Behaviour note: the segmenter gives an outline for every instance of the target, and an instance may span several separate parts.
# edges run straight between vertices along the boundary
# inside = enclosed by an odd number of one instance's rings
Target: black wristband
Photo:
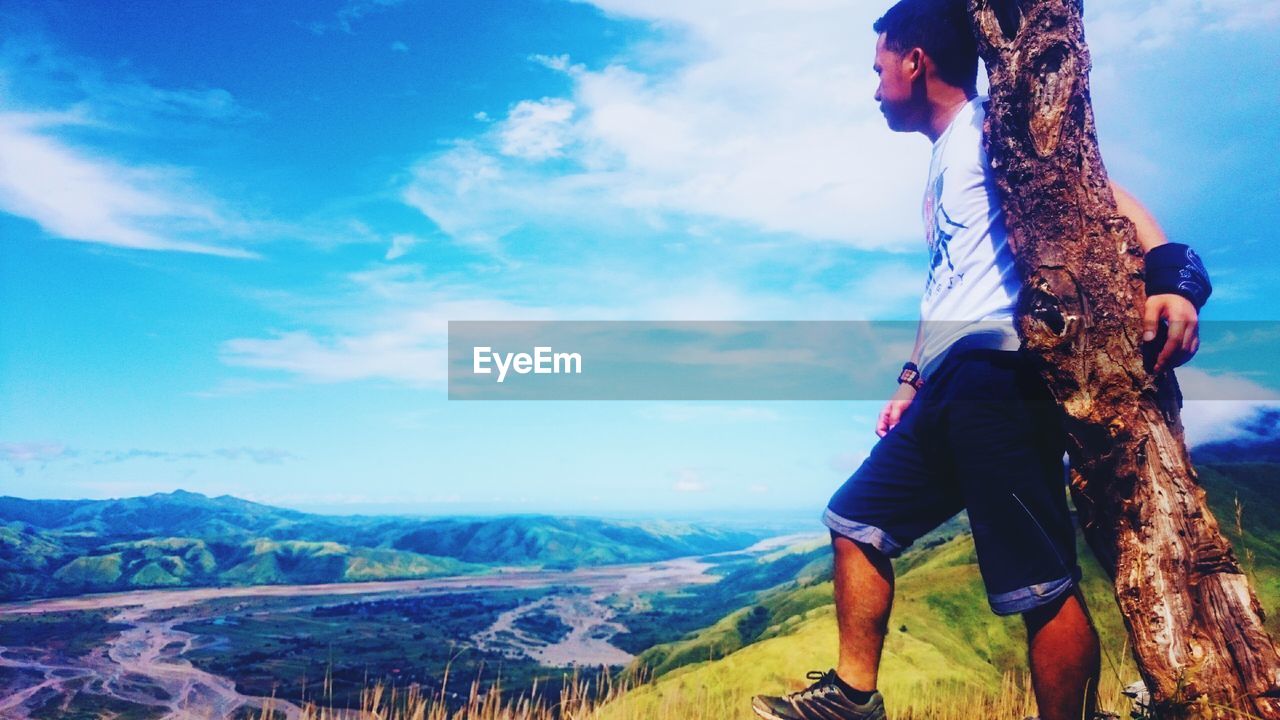
[[[1179,243],[1167,243],[1151,249],[1144,255],[1146,292],[1148,296],[1159,294],[1173,293],[1185,297],[1199,310],[1211,295],[1212,288],[1207,272],[1200,258],[1189,246]]]

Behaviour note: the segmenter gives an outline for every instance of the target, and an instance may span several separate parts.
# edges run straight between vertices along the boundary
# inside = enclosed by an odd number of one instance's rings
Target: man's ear
[[[909,76],[914,80],[924,75],[924,61],[925,57],[921,48],[912,48],[904,58],[904,63]]]

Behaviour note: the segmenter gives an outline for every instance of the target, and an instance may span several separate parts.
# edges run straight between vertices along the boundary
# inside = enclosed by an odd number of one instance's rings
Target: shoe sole
[[[762,707],[754,697],[752,703],[752,709],[756,715],[767,720],[789,720],[788,718],[784,718],[775,714],[766,707]]]
[[[757,700],[753,697],[752,704],[752,709],[756,715],[766,720],[792,720],[778,715],[774,713],[766,707],[759,704]],[[883,712],[875,716],[873,720],[884,720],[888,717]]]

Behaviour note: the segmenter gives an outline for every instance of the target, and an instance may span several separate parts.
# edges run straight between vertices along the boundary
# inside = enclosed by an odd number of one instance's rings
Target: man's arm
[[[1138,241],[1144,252],[1148,252],[1153,248],[1168,242],[1167,238],[1155,218],[1137,199],[1121,186],[1112,181],[1111,186],[1119,212],[1126,217],[1134,224]]]
[[[1168,337],[1155,360],[1154,373],[1184,364],[1194,356],[1199,347],[1198,324],[1198,314],[1196,308],[1188,299],[1176,294],[1167,293],[1148,296],[1144,310],[1144,342],[1151,342],[1157,337],[1161,320],[1168,321]],[[1166,235],[1150,212],[1132,195],[1114,182],[1110,183],[1120,213],[1125,216],[1134,224],[1138,241],[1145,253],[1168,242]]]
[[[898,387],[879,414],[877,421],[876,434],[881,437],[885,436],[899,421],[902,414],[912,401],[916,393],[916,387],[906,383],[899,383]],[[909,360],[918,366],[920,362],[923,343],[923,319],[918,324],[914,346]]]
[[[923,319],[919,319],[913,349],[909,360],[918,366],[921,361],[921,357],[922,353],[924,336]]]

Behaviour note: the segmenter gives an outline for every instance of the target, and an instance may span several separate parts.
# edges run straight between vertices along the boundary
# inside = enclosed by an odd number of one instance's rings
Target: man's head
[[[873,24],[873,28],[878,34],[874,68],[881,79],[875,95],[891,129],[902,131],[920,131],[927,126],[931,114],[930,98],[940,91],[951,92],[958,90],[967,95],[975,93],[978,60],[976,46],[970,29],[964,0],[900,0]]]

